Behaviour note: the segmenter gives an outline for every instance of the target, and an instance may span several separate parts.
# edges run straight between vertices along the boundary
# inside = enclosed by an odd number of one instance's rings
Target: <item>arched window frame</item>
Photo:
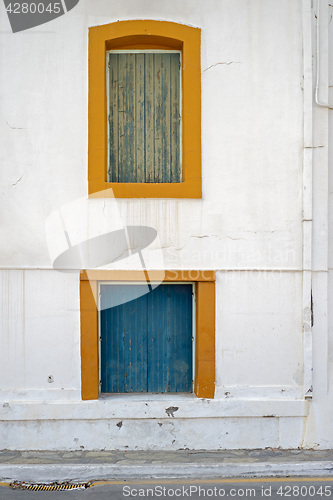
[[[200,29],[171,22],[146,20],[122,21],[105,25],[89,28],[89,70],[88,145],[88,190],[90,195],[105,197],[108,191],[118,198],[202,198],[201,167],[201,80],[200,57]],[[143,49],[174,49],[182,51],[182,145],[182,183],[123,183],[107,182],[107,100],[106,77],[106,51],[114,49]]]

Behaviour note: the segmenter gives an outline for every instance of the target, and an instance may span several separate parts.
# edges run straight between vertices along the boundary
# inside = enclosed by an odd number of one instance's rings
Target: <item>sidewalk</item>
[[[264,450],[198,451],[193,450],[165,451],[24,451],[0,451],[0,482],[21,481],[37,481],[41,482],[52,481],[75,480],[81,481],[122,479],[173,478],[188,478],[255,477],[290,476],[320,476],[324,477],[333,476],[333,450],[318,451],[310,450]]]

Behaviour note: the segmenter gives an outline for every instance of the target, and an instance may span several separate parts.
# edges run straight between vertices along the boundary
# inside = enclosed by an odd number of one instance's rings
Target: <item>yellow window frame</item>
[[[133,21],[123,21],[89,28],[89,91],[88,114],[88,192],[95,197],[104,197],[112,195],[117,198],[202,198],[201,163],[201,106],[200,29],[170,22],[146,20],[137,20]],[[123,183],[107,182],[107,100],[106,77],[106,52],[113,49],[166,49],[182,50],[182,183]]]

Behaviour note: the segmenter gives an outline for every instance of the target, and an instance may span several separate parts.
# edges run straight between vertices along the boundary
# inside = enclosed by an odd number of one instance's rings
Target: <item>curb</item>
[[[288,463],[267,463],[263,462],[249,463],[230,463],[210,464],[178,463],[130,465],[102,464],[0,464],[0,481],[29,481],[33,482],[74,480],[81,481],[122,479],[142,479],[201,478],[236,478],[249,477],[304,476],[333,477],[333,461],[314,461],[310,462]]]

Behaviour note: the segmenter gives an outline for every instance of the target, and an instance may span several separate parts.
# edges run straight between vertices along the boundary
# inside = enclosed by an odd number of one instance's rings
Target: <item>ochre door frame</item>
[[[156,280],[160,280],[161,274],[165,275],[162,282],[194,282],[196,291],[196,323],[195,368],[194,393],[201,398],[214,398],[215,386],[215,271],[185,270],[173,270],[171,271],[149,271],[149,278],[152,282],[156,273]],[[99,393],[99,368],[98,309],[97,305],[98,283],[103,282],[118,281],[146,281],[144,273],[140,271],[92,271],[82,271],[80,275],[81,340],[81,388],[82,400],[98,399]]]

